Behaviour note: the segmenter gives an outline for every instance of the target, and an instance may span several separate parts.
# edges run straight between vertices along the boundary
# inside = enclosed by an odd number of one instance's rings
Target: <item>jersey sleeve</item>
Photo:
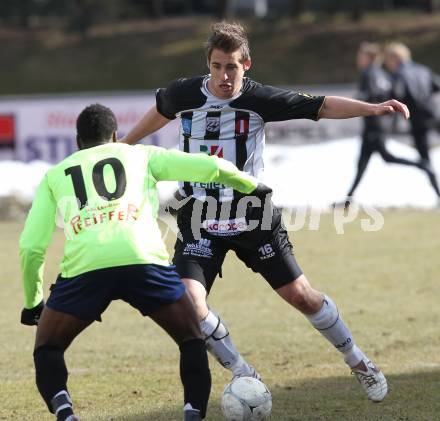
[[[293,119],[305,119],[318,120],[320,110],[324,102],[325,96],[315,96],[299,92],[294,92],[289,90],[268,86],[261,85],[249,92],[249,98],[255,105],[249,104],[250,108],[255,110],[261,116],[265,122],[278,121],[283,121]]]
[[[204,77],[195,77],[193,78],[182,78],[172,81],[167,88],[161,88],[156,91],[156,108],[161,115],[168,119],[175,119],[177,114],[183,110],[199,108],[201,106],[206,102],[206,96],[202,94],[201,89]]]
[[[177,109],[175,101],[175,85],[177,85],[177,82],[173,82],[166,88],[161,88],[157,89],[156,94],[156,108],[159,113],[168,119],[172,120],[176,118]]]
[[[256,178],[238,170],[236,166],[230,162],[216,156],[209,156],[205,154],[191,154],[175,150],[169,150],[162,148],[150,146],[149,167],[154,178],[158,181],[172,180],[194,182],[216,182],[224,184],[242,193],[249,194],[257,187],[258,183]]]
[[[43,298],[43,282],[44,260],[45,253],[51,239],[55,226],[56,203],[48,184],[47,174],[39,186],[30,211],[26,221],[24,229],[20,237],[19,246],[19,250],[23,284],[24,290],[24,307],[29,309],[35,307]]]

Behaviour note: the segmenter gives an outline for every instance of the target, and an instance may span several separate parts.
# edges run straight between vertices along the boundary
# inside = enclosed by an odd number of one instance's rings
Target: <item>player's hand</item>
[[[401,113],[404,117],[406,119],[410,118],[410,113],[407,106],[404,104],[394,99],[392,99],[385,102],[376,105],[376,107],[375,114],[379,116],[381,115],[385,115],[397,112]]]
[[[251,195],[261,198],[265,198],[268,195],[272,194],[273,190],[269,187],[262,183],[258,183],[258,184],[254,191],[251,192]]]
[[[38,305],[30,309],[23,308],[22,312],[21,313],[21,323],[29,326],[38,325],[39,320],[44,307],[44,300],[42,300]]]

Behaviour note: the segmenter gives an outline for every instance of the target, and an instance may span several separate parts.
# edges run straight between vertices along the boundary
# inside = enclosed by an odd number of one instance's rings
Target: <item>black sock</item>
[[[47,405],[50,412],[54,413],[54,409],[51,402],[55,395],[63,390],[67,392],[67,383],[68,373],[64,358],[64,351],[58,347],[46,345],[44,345],[37,348],[34,352],[34,360],[36,372],[36,383],[40,393]]]
[[[180,374],[184,389],[184,403],[190,403],[194,409],[200,410],[202,419],[205,417],[211,388],[211,379],[205,342],[201,339],[194,339],[185,342],[180,345],[181,358],[180,359]]]

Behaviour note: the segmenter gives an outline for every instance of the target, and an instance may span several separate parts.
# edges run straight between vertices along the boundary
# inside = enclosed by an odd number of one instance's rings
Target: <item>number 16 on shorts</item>
[[[258,250],[260,254],[260,260],[265,260],[274,256],[275,254],[275,253],[271,244],[269,243],[267,243],[260,247]]]

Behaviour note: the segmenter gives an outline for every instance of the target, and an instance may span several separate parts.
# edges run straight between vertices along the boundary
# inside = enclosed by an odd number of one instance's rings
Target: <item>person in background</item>
[[[401,43],[392,42],[386,46],[385,51],[384,63],[385,67],[390,73],[392,77],[392,95],[405,102],[411,114],[410,119],[411,134],[413,138],[414,145],[420,156],[420,163],[427,172],[431,185],[434,190],[438,200],[440,200],[440,191],[436,175],[432,167],[429,152],[429,144],[428,131],[436,125],[436,115],[435,111],[436,107],[433,101],[433,95],[440,91],[440,77],[431,71],[428,67],[412,61],[411,52],[407,46]]]
[[[385,147],[386,135],[384,125],[384,119],[377,116],[368,116],[363,118],[362,140],[357,167],[356,175],[348,192],[346,201],[341,203],[346,207],[349,205],[370,161],[371,157],[375,152],[379,153],[383,160],[388,163],[398,164],[417,167],[423,170],[430,176],[430,170],[424,162],[417,162],[395,156]],[[363,42],[359,46],[356,58],[356,63],[360,73],[359,88],[358,99],[373,103],[380,103],[392,98],[392,86],[390,78],[386,71],[381,67],[381,51],[379,45],[375,43]]]

